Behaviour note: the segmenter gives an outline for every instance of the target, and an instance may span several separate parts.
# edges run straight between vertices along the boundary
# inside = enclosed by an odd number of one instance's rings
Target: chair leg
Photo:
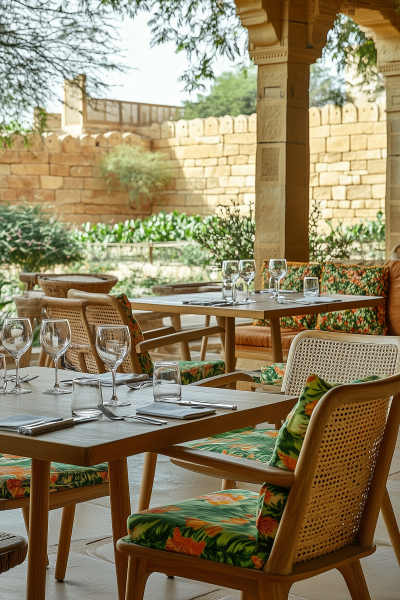
[[[389,495],[386,487],[385,489],[381,509],[382,514],[390,539],[393,549],[399,566],[400,568],[400,533]]]
[[[63,508],[59,539],[57,558],[55,570],[55,579],[58,581],[63,581],[65,577],[70,547],[76,505],[68,505]]]
[[[29,538],[29,506],[26,506],[21,509],[22,511],[24,522],[28,538]],[[47,566],[49,566],[49,559],[47,555]],[[29,546],[28,549],[29,551]]]
[[[240,600],[254,600],[254,598],[245,592],[241,591],[240,594]]]
[[[268,582],[259,582],[259,600],[288,600],[289,592],[292,584],[288,584],[280,583],[270,581]]]
[[[236,483],[234,480],[224,479],[223,478],[221,488],[222,492],[224,490],[234,489],[236,487]]]
[[[342,566],[338,569],[344,578],[350,593],[352,600],[371,600],[367,585],[364,576],[360,561],[357,560]]]
[[[205,359],[207,349],[208,341],[208,337],[204,336],[202,339],[200,354],[200,358],[199,359],[200,361],[204,361]],[[210,315],[206,315],[205,322],[205,327],[208,327],[210,324]]]
[[[145,572],[146,563],[145,559],[141,559],[130,556],[128,563],[127,583],[125,600],[143,600],[144,593],[147,580],[150,574]]]
[[[150,452],[146,452],[144,456],[144,460],[141,484],[139,496],[138,507],[138,512],[145,510],[149,507],[152,492],[155,473],[157,458],[157,454]]]
[[[179,343],[181,354],[181,359],[184,361],[191,361],[191,357],[190,352],[189,345],[187,341],[183,342]],[[175,315],[170,315],[172,325],[175,329],[177,332],[182,330],[180,315],[181,314],[173,314]]]

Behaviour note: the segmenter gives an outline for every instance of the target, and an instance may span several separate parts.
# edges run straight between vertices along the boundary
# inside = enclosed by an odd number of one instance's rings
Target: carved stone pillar
[[[395,245],[400,244],[400,62],[391,66],[381,67],[382,72],[386,75],[387,115],[387,150],[386,183],[386,199],[385,203],[386,223],[386,258],[390,258],[392,249]]]
[[[297,4],[276,2],[267,3],[260,0],[236,0],[237,11],[242,23],[249,30],[249,52],[258,68],[257,140],[256,187],[256,229],[255,254],[258,270],[264,259],[278,257],[299,261],[308,261],[309,177],[309,67],[320,55],[320,50],[313,49],[313,36],[312,25],[315,14],[313,1],[300,0]],[[259,287],[260,278],[254,284]]]

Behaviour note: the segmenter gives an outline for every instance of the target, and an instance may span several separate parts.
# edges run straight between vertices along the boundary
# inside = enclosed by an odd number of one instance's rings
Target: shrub
[[[231,200],[232,206],[218,205],[219,214],[207,217],[194,228],[193,239],[210,252],[211,258],[207,262],[211,262],[217,266],[222,266],[222,260],[254,258],[255,220],[253,216],[252,204],[250,204],[249,216],[241,214],[239,202]]]
[[[158,152],[152,152],[138,146],[126,145],[119,145],[101,159],[99,170],[100,177],[105,181],[109,193],[118,190],[128,191],[129,203],[139,205],[141,200],[147,203],[157,199],[160,191],[166,187],[171,179],[171,173],[165,154]]]
[[[6,267],[15,266],[26,272],[42,271],[58,265],[63,265],[75,262],[81,258],[76,241],[70,237],[70,228],[52,213],[49,208],[45,209],[38,205],[32,207],[25,202],[18,205],[0,205],[0,261]]]

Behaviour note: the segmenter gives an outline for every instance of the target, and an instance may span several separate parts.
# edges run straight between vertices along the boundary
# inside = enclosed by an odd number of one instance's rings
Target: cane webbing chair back
[[[372,375],[392,375],[400,371],[400,338],[392,336],[377,336],[322,332],[310,330],[306,330],[297,335],[292,344],[289,354],[282,386],[282,391],[289,395],[299,395],[304,387],[306,380],[310,374],[315,374],[329,382],[347,383]]]
[[[96,336],[96,327],[99,325],[125,325],[129,327],[129,321],[125,310],[117,298],[107,294],[98,294],[73,290],[68,291],[69,298],[79,298],[86,301],[85,313],[92,339],[95,340]],[[142,369],[136,353],[134,340],[132,346],[130,353],[117,370],[126,373],[142,373]]]
[[[104,368],[103,364],[98,357],[85,315],[85,301],[69,299],[48,297],[41,298],[42,306],[45,310],[47,318],[60,319],[68,319],[71,331],[71,343],[64,357],[64,364],[69,369],[89,373],[100,373],[104,372]]]
[[[269,572],[277,572],[277,556],[283,554],[286,558],[286,567],[290,572],[294,564],[326,555],[353,544],[372,545],[374,532],[392,455],[387,450],[388,437],[392,446],[392,453],[395,446],[399,422],[399,397],[395,397],[395,406],[390,409],[392,403],[391,396],[400,390],[400,374],[389,379],[354,385],[339,386],[328,392],[319,402],[312,415],[295,473],[295,478],[266,569]],[[369,502],[376,505],[373,514],[365,512]],[[394,428],[386,427],[389,418],[395,422]],[[385,435],[385,449],[379,453]],[[282,556],[278,561],[282,567]]]

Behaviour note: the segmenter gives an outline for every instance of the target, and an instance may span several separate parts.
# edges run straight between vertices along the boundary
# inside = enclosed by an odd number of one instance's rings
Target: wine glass
[[[234,304],[236,303],[235,296],[236,298],[235,291],[235,284],[239,277],[239,262],[236,260],[227,260],[222,262],[222,275],[224,282],[232,285],[232,303]]]
[[[129,406],[131,402],[119,401],[116,394],[116,371],[131,350],[131,339],[128,326],[124,325],[102,325],[97,327],[96,340],[96,348],[100,358],[110,369],[112,373],[113,387],[113,392],[110,402],[104,402],[105,405],[114,406]]]
[[[247,260],[239,260],[239,270],[240,276],[246,284],[247,288],[247,294],[245,300],[245,302],[251,303],[256,301],[251,300],[249,294],[249,285],[251,281],[255,278],[256,269],[255,260],[245,259]]]
[[[16,364],[16,370],[15,385],[13,389],[7,392],[13,394],[22,394],[31,393],[30,389],[21,388],[19,376],[19,361],[22,355],[28,350],[32,343],[32,328],[29,318],[6,318],[4,322],[2,333],[2,342],[5,349],[14,359]]]
[[[271,259],[269,262],[269,271],[271,275],[277,283],[277,301],[279,302],[281,298],[280,293],[280,281],[285,277],[287,270],[287,263],[285,259]]]
[[[71,394],[71,391],[60,387],[58,376],[58,363],[61,356],[65,354],[71,342],[71,332],[69,322],[67,319],[44,319],[41,324],[40,335],[40,342],[43,349],[54,361],[55,369],[55,380],[54,387],[43,391],[42,394],[55,395]]]

